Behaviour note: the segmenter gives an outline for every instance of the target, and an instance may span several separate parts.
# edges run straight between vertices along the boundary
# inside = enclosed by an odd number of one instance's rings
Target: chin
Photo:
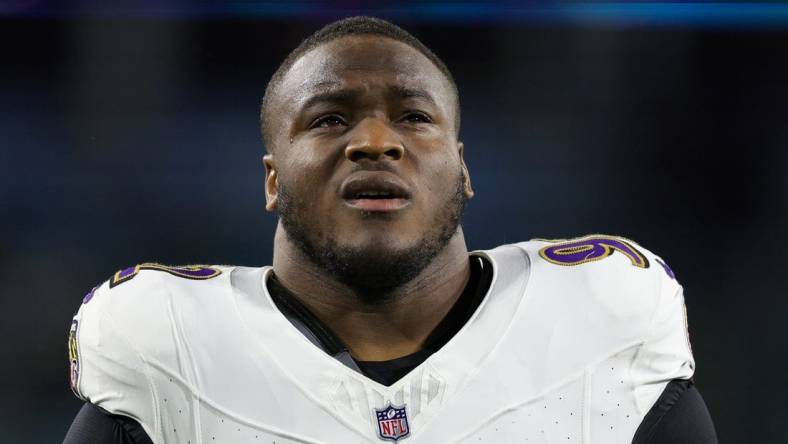
[[[422,208],[410,207],[406,210],[390,212],[359,212],[349,214],[343,211],[323,212],[318,218],[315,209],[292,198],[280,188],[280,220],[288,237],[304,254],[311,262],[354,290],[359,297],[369,303],[383,302],[400,287],[416,278],[443,250],[457,231],[464,203],[461,184],[458,179],[457,194],[440,208],[424,213]]]
[[[343,240],[341,236],[335,237],[335,245],[341,249],[354,250],[360,252],[368,252],[372,254],[395,255],[399,253],[411,250],[418,247],[421,239],[424,239],[424,233],[415,233],[411,235],[405,233],[401,231],[389,230],[365,230],[363,231],[358,231]]]

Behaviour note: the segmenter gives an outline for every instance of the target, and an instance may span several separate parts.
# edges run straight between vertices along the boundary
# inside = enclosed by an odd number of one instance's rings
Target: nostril
[[[350,161],[356,162],[366,157],[368,157],[366,153],[361,150],[354,150],[350,152],[348,156]]]
[[[402,150],[396,148],[392,148],[383,153],[387,156],[390,157],[395,160],[399,160],[402,156]]]
[[[362,147],[348,147],[346,150],[346,155],[347,159],[353,162],[357,162],[365,159],[376,160],[380,160],[381,157],[386,157],[393,160],[399,160],[403,157],[404,151],[401,147],[392,147],[387,149],[383,148],[375,148],[367,146]]]

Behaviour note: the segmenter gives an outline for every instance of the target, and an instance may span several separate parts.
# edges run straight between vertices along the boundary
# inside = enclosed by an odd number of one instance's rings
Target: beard
[[[466,202],[463,175],[459,173],[453,194],[437,212],[420,239],[405,248],[394,248],[379,242],[363,247],[341,245],[335,237],[323,234],[321,228],[310,223],[310,217],[304,216],[309,205],[288,192],[287,188],[280,180],[278,192],[278,210],[281,223],[287,236],[309,260],[355,292],[357,297],[365,304],[379,304],[391,300],[395,290],[417,277],[447,245],[458,229]],[[369,213],[366,217],[378,217]]]

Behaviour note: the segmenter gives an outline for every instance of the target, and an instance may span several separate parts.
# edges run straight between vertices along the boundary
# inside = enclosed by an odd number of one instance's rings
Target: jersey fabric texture
[[[716,444],[717,440],[715,430],[708,411],[701,396],[690,380],[674,380],[669,383],[658,400],[641,423],[633,439],[632,444]],[[65,439],[63,444],[153,444],[138,422],[124,416],[108,414],[90,403],[85,403],[75,419]]]
[[[468,442],[472,441],[558,443],[629,443],[670,381],[692,378],[694,363],[687,339],[682,291],[666,264],[642,247],[608,237],[596,237],[580,245],[533,241],[472,253],[492,265],[492,280],[485,297],[460,329],[444,345],[390,386],[374,381],[315,344],[319,341],[291,322],[276,305],[265,285],[272,268],[216,267],[166,267],[149,264],[120,272],[89,294],[72,323],[72,387],[78,396],[111,414],[132,418],[155,443],[184,443],[308,442]],[[586,259],[573,260],[578,250]]]

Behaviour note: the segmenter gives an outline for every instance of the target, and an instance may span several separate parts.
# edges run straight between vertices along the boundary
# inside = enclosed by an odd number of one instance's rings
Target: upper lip
[[[393,199],[397,198],[406,199],[410,199],[410,193],[408,188],[398,176],[390,172],[374,171],[362,171],[353,174],[346,179],[341,186],[341,194],[344,199],[358,199],[366,196],[373,197],[382,195],[386,198]]]

